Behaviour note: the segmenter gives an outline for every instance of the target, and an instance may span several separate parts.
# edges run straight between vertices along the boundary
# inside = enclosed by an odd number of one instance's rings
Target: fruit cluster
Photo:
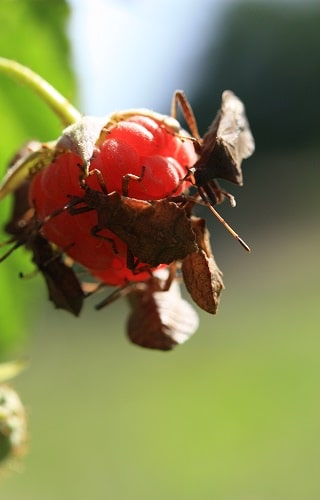
[[[90,188],[101,191],[101,182],[94,171],[99,171],[108,193],[115,191],[123,195],[142,200],[157,200],[181,194],[187,188],[186,176],[190,167],[196,162],[197,158],[192,142],[178,137],[162,123],[148,116],[136,115],[121,121],[104,131],[96,144],[94,154],[90,164],[90,174],[85,181]],[[108,229],[102,231],[99,238],[91,233],[97,222],[97,213],[83,208],[78,210],[78,215],[71,215],[69,211],[65,210],[47,221],[42,228],[43,236],[62,249],[73,259],[85,267],[102,281],[110,285],[122,285],[127,281],[141,281],[150,277],[147,271],[136,272],[144,267],[142,262],[134,272],[127,267],[127,245]],[[64,152],[57,156],[54,161],[36,175],[32,181],[29,195],[31,204],[35,207],[38,217],[41,221],[63,207],[76,197],[82,197],[84,193],[79,183],[79,177],[82,161],[79,156],[71,152]]]
[[[23,245],[31,252],[33,262],[44,278],[49,298],[55,306],[78,316],[88,293],[99,290],[83,282],[83,278],[66,254],[82,265],[101,282],[119,287],[94,307],[99,310],[118,298],[127,296],[132,310],[127,325],[127,333],[131,341],[144,347],[166,350],[184,342],[196,331],[198,324],[197,314],[180,294],[179,285],[182,278],[193,301],[202,309],[211,314],[216,314],[223,285],[222,274],[215,261],[210,244],[210,237],[205,221],[194,216],[192,210],[194,203],[201,200],[240,244],[249,252],[249,247],[218,213],[214,207],[226,198],[235,206],[234,197],[219,186],[217,179],[223,179],[238,185],[242,184],[241,162],[254,152],[254,141],[242,101],[230,91],[223,91],[220,108],[206,134],[201,138],[192,108],[183,92],[178,90],[174,93],[170,116],[165,116],[148,109],[117,111],[105,118],[84,116],[47,82],[27,68],[14,61],[0,57],[0,69],[32,88],[59,117],[66,128],[57,140],[44,143],[32,141],[19,150],[11,162],[0,186],[0,200],[9,194],[15,194],[12,215],[5,228],[13,246],[0,257],[1,263],[17,248]],[[189,141],[176,118],[179,107],[192,136]],[[185,196],[172,200],[188,188],[189,182],[198,190],[194,198]]]

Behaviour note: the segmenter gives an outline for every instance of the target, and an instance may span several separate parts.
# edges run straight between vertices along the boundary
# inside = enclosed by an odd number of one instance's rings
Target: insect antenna
[[[0,244],[0,247],[13,243],[14,243],[12,247],[0,257],[0,263],[2,262],[8,257],[18,248],[23,245],[23,242],[19,241],[14,240],[16,239],[12,239],[10,240]]]
[[[208,197],[203,187],[198,187],[198,189],[199,193],[204,201],[211,211],[219,221],[226,229],[242,246],[247,252],[251,252],[251,250],[247,243],[241,238],[214,208],[212,203]]]

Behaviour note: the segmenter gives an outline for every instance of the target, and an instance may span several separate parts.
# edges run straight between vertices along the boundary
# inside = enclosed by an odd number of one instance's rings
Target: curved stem
[[[1,57],[0,58],[0,71],[12,77],[16,80],[26,85],[39,95],[42,100],[46,103],[61,120],[64,125],[67,126],[73,124],[81,118],[80,112],[70,104],[68,100],[64,97],[52,86],[44,79],[27,67],[15,61]]]

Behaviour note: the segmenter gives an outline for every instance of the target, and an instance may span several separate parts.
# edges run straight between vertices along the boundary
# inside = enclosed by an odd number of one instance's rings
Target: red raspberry
[[[114,260],[113,260],[111,265],[103,270],[90,270],[91,274],[97,278],[101,281],[109,285],[120,286],[125,284],[129,281],[144,281],[150,278],[150,273],[147,271],[139,271],[139,268],[136,270],[140,272],[134,272],[127,268],[126,261],[114,256]],[[163,267],[162,265],[156,269]]]
[[[122,194],[135,198],[147,200],[158,199],[180,194],[187,186],[183,179],[197,158],[191,141],[182,141],[153,119],[137,115],[118,123],[108,131],[105,139],[98,146],[90,165],[90,170],[98,169],[101,173],[107,188],[108,192],[117,191]],[[145,279],[149,277],[149,273],[135,274],[127,268],[127,246],[109,230],[104,230],[101,234],[113,240],[118,253],[114,253],[111,243],[91,235],[91,230],[97,222],[97,215],[94,211],[73,215],[65,211],[46,222],[43,227],[44,236],[61,248],[73,259],[89,269],[104,282],[113,285],[120,285],[128,281]],[[30,199],[35,207],[40,221],[65,205],[75,196],[84,196],[79,184],[79,178],[81,159],[73,153],[63,153],[52,163],[34,177],[30,190]],[[96,174],[85,179],[90,187],[97,190],[101,190]],[[123,193],[123,179],[129,174],[135,178],[127,178],[128,193]]]

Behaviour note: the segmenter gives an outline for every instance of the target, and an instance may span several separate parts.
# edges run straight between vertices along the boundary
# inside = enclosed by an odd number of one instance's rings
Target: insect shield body
[[[195,251],[197,247],[191,223],[184,209],[177,204],[167,199],[150,201],[140,200],[123,196],[115,191],[109,194],[105,194],[101,192],[87,188],[84,197],[80,200],[76,199],[76,204],[84,203],[88,210],[94,210],[97,215],[97,224],[90,230],[94,236],[106,239],[101,233],[105,229],[110,230],[123,241],[127,244],[128,250],[137,260],[154,268],[162,264],[169,264],[177,260],[181,260],[187,255]],[[79,211],[71,200],[69,214],[76,215]],[[113,251],[117,254],[119,253],[115,244]]]
[[[218,178],[225,179],[238,185],[242,185],[243,181],[241,166],[242,161],[252,155],[254,151],[254,141],[245,112],[244,106],[241,100],[230,91],[225,91],[222,96],[221,108],[208,131],[203,138],[200,153],[200,157],[194,166],[194,176],[197,186],[203,186],[212,180]]]
[[[241,186],[243,179],[241,165],[243,160],[252,155],[255,147],[253,138],[242,101],[232,92],[227,90],[223,92],[222,97],[221,107],[217,114],[208,131],[200,142],[198,147],[199,157],[190,172],[192,181],[198,188],[201,197],[213,213],[226,228],[240,243],[249,252],[249,247],[219,214],[214,208],[216,204],[221,203],[227,196],[232,206],[236,205],[233,195],[221,189],[216,179],[224,179]]]

